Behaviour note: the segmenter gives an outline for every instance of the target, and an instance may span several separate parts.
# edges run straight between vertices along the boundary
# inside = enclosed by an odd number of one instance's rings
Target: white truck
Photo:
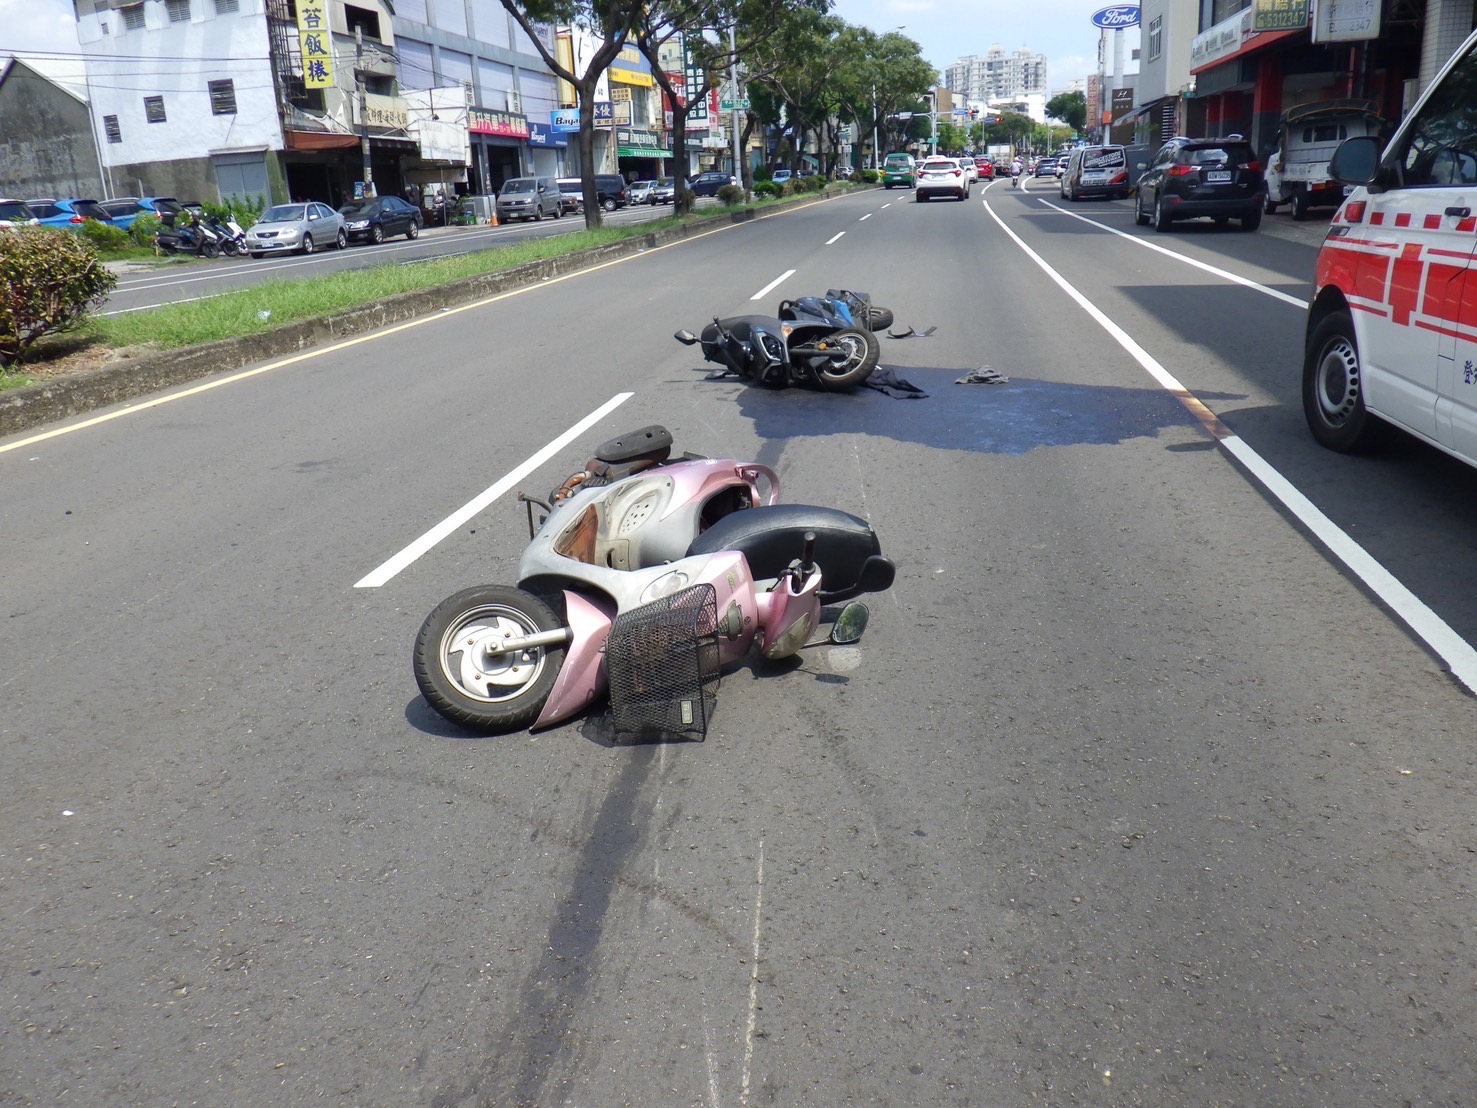
[[[1271,215],[1283,204],[1290,204],[1292,220],[1302,221],[1313,206],[1337,207],[1344,198],[1344,187],[1329,176],[1328,163],[1340,143],[1350,137],[1379,135],[1387,122],[1374,111],[1374,101],[1347,98],[1314,102],[1289,108],[1283,114],[1279,127],[1278,146],[1269,158],[1266,172],[1267,196],[1264,210]]]

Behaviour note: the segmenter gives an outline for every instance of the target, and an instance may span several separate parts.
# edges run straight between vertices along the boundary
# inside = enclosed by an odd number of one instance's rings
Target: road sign
[[[751,105],[749,98],[746,97],[735,100],[726,97],[721,99],[721,110],[726,111],[732,111],[736,110],[745,111],[749,110]]]

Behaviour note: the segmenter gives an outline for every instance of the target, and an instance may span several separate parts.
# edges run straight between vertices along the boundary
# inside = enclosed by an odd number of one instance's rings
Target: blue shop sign
[[[556,130],[551,126],[530,120],[528,142],[530,146],[537,147],[564,148],[568,146],[567,134]]]

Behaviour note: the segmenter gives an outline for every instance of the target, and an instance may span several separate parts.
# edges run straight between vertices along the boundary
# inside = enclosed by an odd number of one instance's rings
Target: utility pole
[[[356,26],[355,30],[356,48],[356,81],[360,116],[361,148],[363,164],[363,190],[366,197],[374,196],[375,192],[373,183],[367,115],[367,93],[363,70],[363,50],[362,27]]]
[[[876,86],[873,82],[872,89],[872,109],[874,117],[874,132],[872,168],[879,171],[881,167],[881,159],[879,143],[879,122],[877,109]]]
[[[729,30],[730,61],[729,77],[734,106],[731,117],[733,152],[733,173],[740,187],[744,186],[745,176],[741,162],[741,147],[739,122],[740,116],[739,103],[740,99],[738,82],[734,24],[730,23]]]

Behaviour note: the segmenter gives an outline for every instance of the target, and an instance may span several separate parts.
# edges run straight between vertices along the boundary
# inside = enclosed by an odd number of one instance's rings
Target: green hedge
[[[117,278],[102,264],[96,248],[83,236],[45,228],[0,234],[0,367],[22,362],[32,345],[46,334],[69,330],[82,322],[90,308],[100,303],[116,285]],[[98,224],[103,229],[127,238],[118,228]]]

